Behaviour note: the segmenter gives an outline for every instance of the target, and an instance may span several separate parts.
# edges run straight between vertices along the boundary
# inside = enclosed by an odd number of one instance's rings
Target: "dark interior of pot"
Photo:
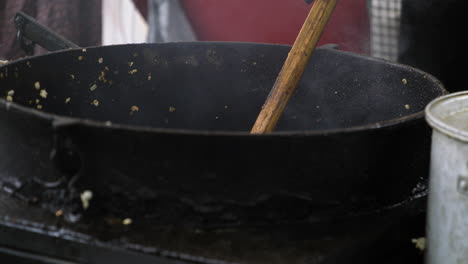
[[[289,47],[277,45],[230,43],[200,43],[145,44],[103,47],[66,51],[14,62],[0,69],[0,98],[53,114],[120,124],[194,130],[248,131],[253,124],[274,82],[289,51]],[[407,67],[331,49],[322,48],[316,51],[296,92],[293,96],[278,126],[278,131],[339,129],[367,125],[403,117],[423,110],[427,103],[444,92],[443,88],[430,76]]]

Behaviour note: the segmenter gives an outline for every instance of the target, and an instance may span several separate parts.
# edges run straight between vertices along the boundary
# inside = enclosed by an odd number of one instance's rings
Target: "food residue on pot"
[[[59,217],[63,215],[63,210],[60,209],[56,211],[55,214],[58,218]]]
[[[7,92],[6,100],[9,102],[13,102],[13,98],[15,91],[13,90],[11,90]]]
[[[90,88],[91,91],[95,91],[97,89],[97,85],[94,83]]]
[[[131,106],[131,112],[135,112],[139,111],[139,107],[134,105],[135,106]]]
[[[129,74],[132,75],[138,72],[138,70],[137,69],[133,69],[129,71]]]
[[[420,237],[422,238],[416,238],[411,240],[412,243],[415,244],[415,247],[420,250],[423,251],[425,250],[426,246],[426,238],[424,237]]]
[[[169,112],[175,112],[176,110],[176,108],[172,106],[169,107]]]
[[[87,50],[88,49],[84,48],[83,47],[82,52],[86,53],[84,52],[87,52]]]
[[[70,77],[73,81],[75,78],[76,77],[72,74],[70,74]]]
[[[405,109],[409,110],[411,108],[409,104],[406,104],[405,107]]]
[[[46,99],[48,94],[46,90],[44,89],[43,88],[40,92],[40,96],[45,99]]]
[[[122,224],[125,225],[129,225],[133,223],[133,220],[130,218],[126,218],[122,220]]]
[[[37,105],[36,107],[37,109],[42,110],[43,108],[43,106],[41,105]]]
[[[92,101],[92,105],[96,106],[97,108],[99,105],[99,101],[95,99],[95,100]]]
[[[71,100],[71,98],[69,97],[65,99],[65,104],[68,104]]]
[[[134,63],[133,60],[132,62],[128,62],[129,67],[132,67]]]
[[[406,85],[407,85],[408,82],[406,78],[403,78],[402,81],[403,84]]]
[[[99,58],[98,61],[99,64],[102,64],[103,62],[103,58]]]
[[[152,73],[148,74],[147,80],[150,81],[152,80],[152,75],[151,74]]]
[[[36,81],[34,84],[35,89],[38,90],[39,90],[41,86],[39,81]]]
[[[83,209],[85,209],[89,208],[90,203],[91,199],[92,201],[93,195],[92,191],[88,190],[85,190],[80,194],[80,198],[82,203]]]
[[[103,71],[101,71],[98,76],[98,80],[105,83],[108,82],[105,76],[105,72]]]
[[[78,55],[78,60],[81,61],[85,58],[84,57],[80,55],[79,57]]]

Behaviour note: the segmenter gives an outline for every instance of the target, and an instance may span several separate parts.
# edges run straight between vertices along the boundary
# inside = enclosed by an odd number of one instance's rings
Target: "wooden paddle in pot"
[[[316,0],[297,38],[269,95],[251,131],[252,134],[263,134],[272,132],[275,128],[288,102],[302,77],[306,67],[335,8],[338,0]],[[305,2],[312,2],[307,0]]]

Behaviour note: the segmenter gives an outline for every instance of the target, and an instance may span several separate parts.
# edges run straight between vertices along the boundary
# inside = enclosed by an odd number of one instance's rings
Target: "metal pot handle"
[[[79,46],[57,34],[45,26],[40,24],[33,18],[29,16],[22,12],[17,12],[14,19],[15,26],[17,29],[17,38],[20,43],[21,47],[28,55],[33,55],[35,43],[42,47],[49,51],[55,51],[73,48],[79,48]]]

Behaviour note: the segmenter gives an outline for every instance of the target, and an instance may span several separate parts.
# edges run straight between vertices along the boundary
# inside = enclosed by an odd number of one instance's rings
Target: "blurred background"
[[[191,41],[234,41],[288,44],[293,43],[310,9],[302,0],[132,0],[1,0],[0,5],[0,59],[12,60],[25,56],[16,41],[13,15],[20,10],[34,17],[61,35],[83,47],[90,46],[132,43]],[[431,73],[441,80],[450,91],[462,90],[461,84],[457,82],[462,70],[455,66],[456,57],[461,49],[461,32],[459,31],[462,11],[467,5],[462,0],[341,0],[319,44],[339,44],[340,49],[407,64]],[[35,54],[46,53],[42,49],[36,48]]]

